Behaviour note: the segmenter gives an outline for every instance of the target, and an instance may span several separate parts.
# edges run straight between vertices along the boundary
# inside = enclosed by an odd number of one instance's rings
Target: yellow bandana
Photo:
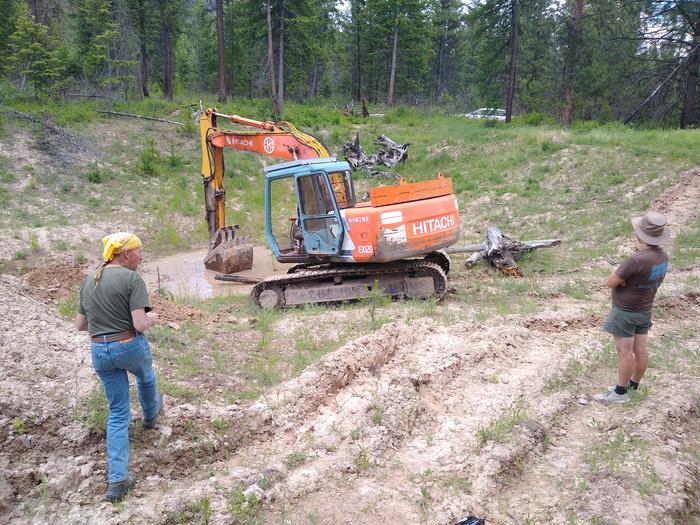
[[[121,253],[123,251],[135,249],[142,247],[142,242],[136,235],[125,232],[119,232],[105,236],[102,240],[104,249],[103,252],[103,260],[107,262],[112,260],[115,254]]]

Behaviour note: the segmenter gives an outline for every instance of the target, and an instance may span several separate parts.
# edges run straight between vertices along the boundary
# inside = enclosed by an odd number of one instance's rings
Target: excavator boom
[[[200,118],[200,130],[202,154],[202,162],[201,173],[204,185],[205,205],[206,218],[210,237],[210,251],[205,260],[205,266],[210,269],[228,274],[248,269],[252,266],[252,245],[249,239],[241,239],[238,226],[226,226],[225,211],[225,192],[223,184],[224,168],[223,152],[225,148],[251,152],[284,160],[311,159],[331,156],[328,149],[314,137],[300,131],[289,122],[258,121],[234,115],[225,115],[210,108],[203,112]],[[217,125],[217,119],[225,119],[232,123],[255,128],[261,131],[246,131],[222,130]]]

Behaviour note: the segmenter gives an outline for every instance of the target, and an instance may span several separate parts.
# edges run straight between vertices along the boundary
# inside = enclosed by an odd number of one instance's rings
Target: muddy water
[[[166,257],[145,261],[139,270],[147,285],[150,292],[160,287],[172,293],[175,297],[192,296],[202,298],[208,298],[216,296],[239,295],[249,294],[252,285],[219,281],[215,280],[216,272],[205,269],[203,261],[208,251],[201,250],[191,252],[181,253]],[[279,263],[268,248],[255,245],[254,250],[253,269],[236,274],[247,277],[262,278],[286,272],[290,265]]]

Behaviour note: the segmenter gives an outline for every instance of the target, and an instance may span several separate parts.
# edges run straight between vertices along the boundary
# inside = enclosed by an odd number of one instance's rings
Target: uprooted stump
[[[411,143],[399,144],[382,134],[373,143],[379,147],[378,153],[367,156],[360,144],[359,131],[354,140],[343,145],[343,152],[344,156],[353,169],[368,168],[379,165],[392,167],[408,159],[407,151]]]
[[[556,246],[562,242],[558,239],[551,239],[527,241],[522,242],[511,239],[503,234],[498,227],[489,227],[486,233],[485,243],[451,247],[445,250],[449,253],[460,253],[475,252],[466,260],[465,264],[469,269],[481,259],[484,258],[502,274],[519,277],[523,276],[517,262],[524,254],[539,248]]]

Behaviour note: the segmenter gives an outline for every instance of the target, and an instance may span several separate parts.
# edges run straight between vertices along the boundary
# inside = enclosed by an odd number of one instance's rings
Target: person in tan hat
[[[633,229],[640,246],[637,252],[622,263],[607,279],[607,285],[612,291],[612,308],[602,328],[613,336],[619,359],[617,385],[593,397],[604,404],[615,403],[625,403],[628,399],[628,390],[636,390],[647,368],[648,356],[646,345],[649,330],[651,326],[652,306],[658,288],[664,280],[668,267],[668,256],[660,247],[669,241],[670,232],[663,215],[655,211],[648,211],[641,217],[631,218]]]
[[[159,414],[163,408],[163,396],[158,393],[149,344],[143,333],[157,322],[157,317],[151,310],[145,283],[136,271],[143,258],[141,240],[135,235],[124,231],[103,237],[103,263],[96,271],[87,276],[81,287],[78,313],[75,322],[76,328],[81,331],[87,330],[90,335],[92,364],[102,384],[109,406],[107,429],[108,486],[104,500],[114,503],[121,501],[134,487],[136,479],[128,473],[129,451],[129,424],[131,419],[128,372],[135,376],[138,395],[143,414],[143,428],[154,428]]]

